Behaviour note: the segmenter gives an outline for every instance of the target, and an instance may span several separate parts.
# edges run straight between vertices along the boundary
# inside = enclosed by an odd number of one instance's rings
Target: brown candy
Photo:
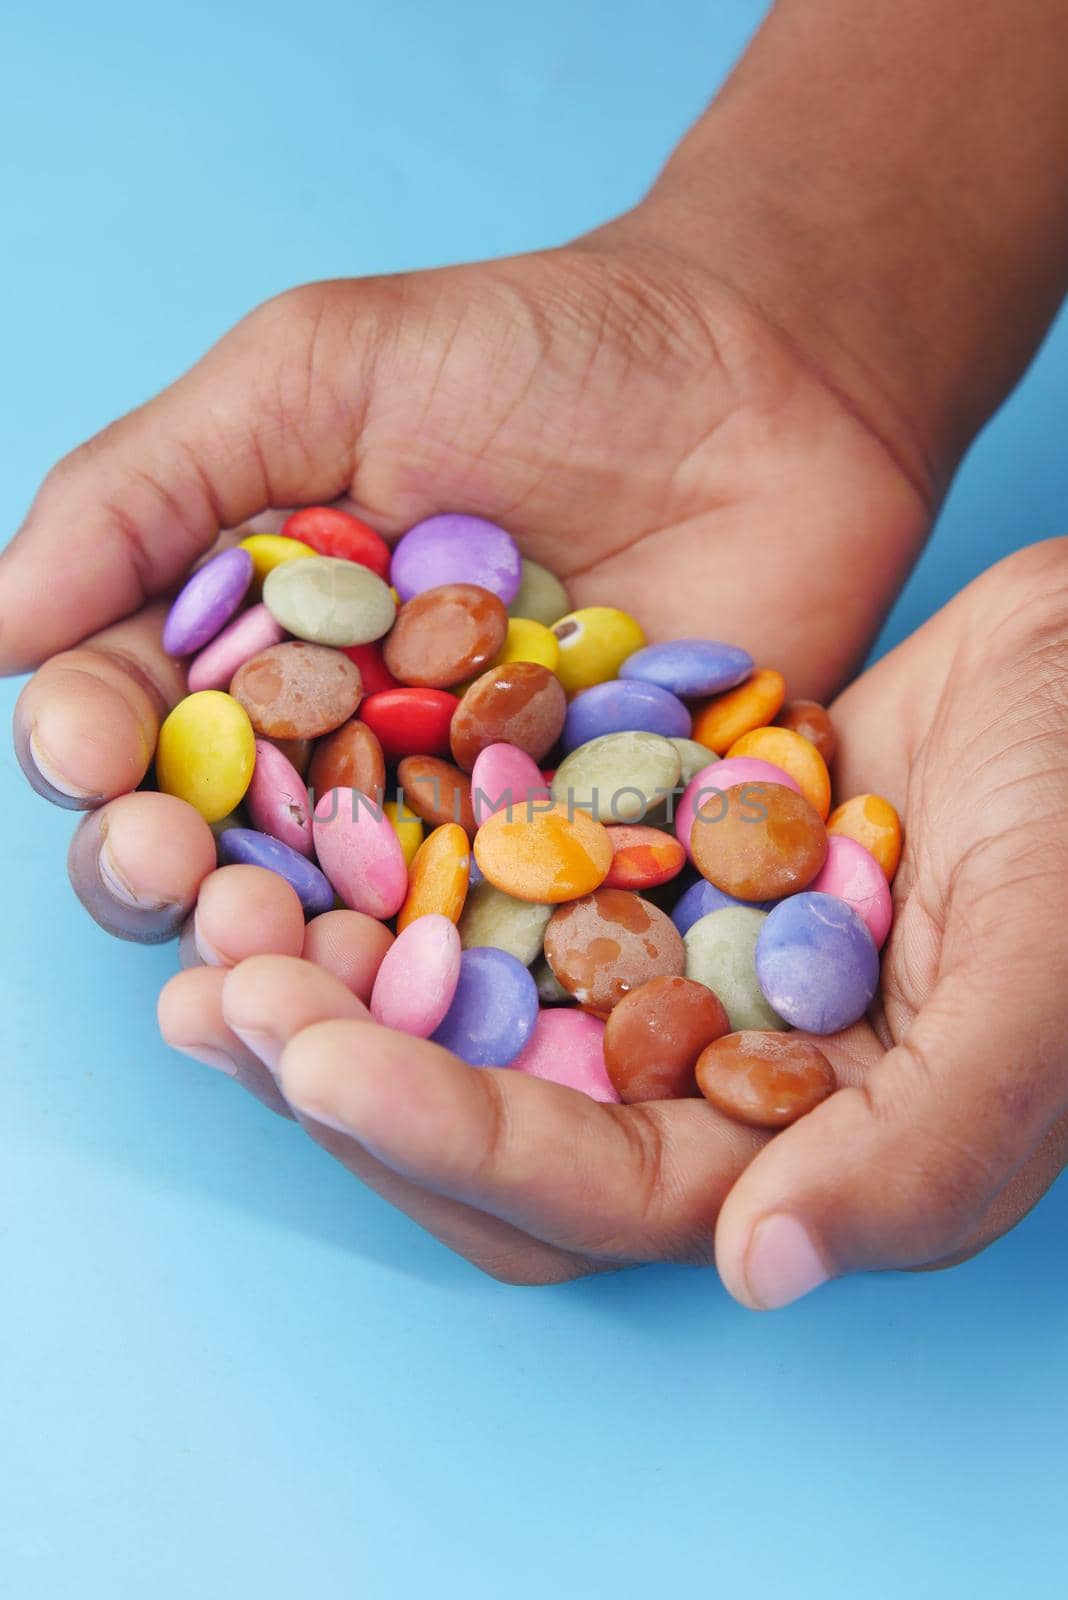
[[[302,777],[306,775],[313,752],[314,747],[312,739],[276,739],[269,740],[287,758]]]
[[[407,809],[432,827],[448,823],[458,823],[472,839],[477,827],[472,805],[471,783],[467,776],[452,764],[431,756],[413,755],[400,760],[397,775]]]
[[[808,740],[816,747],[826,764],[830,765],[837,750],[837,736],[827,710],[818,702],[806,699],[800,699],[791,702],[785,706],[776,719],[777,725],[790,729]]]
[[[302,641],[291,641],[269,647],[248,660],[236,671],[229,690],[245,709],[256,732],[269,738],[296,739],[315,737],[332,731],[353,716],[362,696],[362,682],[358,667],[337,649]]]
[[[386,770],[384,757],[380,742],[370,727],[360,721],[349,721],[317,743],[308,774],[308,785],[317,797],[335,788],[355,789],[373,799],[382,797],[385,789]]]
[[[470,772],[479,753],[489,745],[502,742],[513,744],[540,763],[556,742],[562,730],[566,714],[566,695],[556,675],[543,665],[529,662],[512,662],[490,669],[469,686],[451,719],[450,738],[454,759],[465,772]]]
[[[544,954],[559,983],[587,1010],[606,1015],[629,993],[657,976],[683,976],[685,961],[683,940],[669,917],[632,890],[598,889],[555,910],[546,928]]]
[[[452,583],[425,590],[402,605],[383,647],[383,658],[388,669],[398,681],[406,685],[449,688],[482,671],[502,647],[507,631],[507,610],[498,597],[482,587],[464,583]]]
[[[834,1092],[837,1086],[833,1068],[824,1053],[810,1041],[788,1033],[753,1030],[731,1033],[714,1041],[701,1052],[696,1071],[697,1084],[705,1098],[727,1116],[755,1127],[782,1128],[809,1112]]]
[[[708,1044],[729,1032],[730,1023],[718,997],[705,985],[680,976],[656,977],[625,996],[609,1014],[603,1043],[605,1063],[613,1085],[625,1103],[693,1097],[699,1094],[694,1071],[699,1056]]]
[[[827,829],[815,808],[801,795],[783,785],[762,782],[736,785],[710,795],[696,811],[690,844],[694,862],[708,882],[741,900],[754,901],[780,898],[803,889],[820,872],[827,854]]]

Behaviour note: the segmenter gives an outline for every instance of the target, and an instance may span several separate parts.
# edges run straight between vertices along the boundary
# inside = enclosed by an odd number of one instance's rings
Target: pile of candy
[[[782,1127],[834,1090],[834,1071],[815,1044],[785,1030],[832,1034],[861,1018],[876,992],[902,832],[893,806],[876,795],[857,795],[830,813],[834,733],[825,709],[807,700],[785,706],[784,679],[736,647],[698,638],[648,645],[636,620],[609,606],[572,610],[561,582],[522,555],[506,531],[473,515],[437,515],[414,526],[392,549],[362,521],[331,507],[294,512],[278,535],[254,534],[209,560],[186,583],[166,619],[164,648],[188,661],[189,692],[162,724],[154,769],[159,789],[188,801],[215,827],[221,861],[265,866],[289,881],[309,918],[340,903],[397,927],[372,993],[372,1015],[385,1025],[439,1041],[472,1065],[508,1066],[617,1102],[704,1095],[729,1116],[764,1127]]]

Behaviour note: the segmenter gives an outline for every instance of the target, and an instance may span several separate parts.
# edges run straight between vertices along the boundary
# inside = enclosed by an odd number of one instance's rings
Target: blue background
[[[955,1273],[842,1282],[785,1314],[759,1319],[731,1305],[710,1274],[655,1268],[548,1291],[500,1288],[446,1253],[220,1077],[166,1052],[154,1029],[154,999],[175,955],[113,944],[84,918],[68,890],[62,857],[72,820],[32,799],[7,756],[1,775],[5,840],[0,1198],[0,1589],[15,1600],[61,1597],[501,1596],[730,1594],[801,1597],[1063,1595],[1068,1299],[1065,1184],[1009,1239]],[[0,190],[6,227],[0,259],[0,515],[12,530],[51,460],[174,376],[254,302],[301,279],[426,265],[560,241],[633,201],[735,56],[763,10],[758,4],[542,0],[534,7],[415,0],[147,6],[7,0],[0,15]],[[1018,394],[976,447],[886,635],[896,639],[1001,552],[1064,528],[1068,496],[1068,329],[1060,328]]]

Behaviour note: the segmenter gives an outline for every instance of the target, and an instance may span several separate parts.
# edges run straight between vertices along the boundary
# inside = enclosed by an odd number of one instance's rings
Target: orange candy
[[[827,818],[830,807],[831,787],[827,765],[816,746],[796,732],[782,727],[765,726],[745,734],[732,744],[727,752],[728,758],[745,757],[763,760],[779,768],[795,780],[804,796],[823,819]]]
[[[781,709],[785,699],[786,685],[782,674],[772,669],[758,669],[740,686],[710,700],[694,713],[692,739],[722,756],[743,734],[771,723]]]
[[[636,824],[609,826],[608,831],[613,851],[613,860],[603,886],[607,888],[626,888],[639,891],[661,885],[676,877],[686,864],[686,851],[677,838],[653,827]]]
[[[848,799],[835,809],[827,823],[828,833],[850,837],[868,850],[880,864],[889,881],[893,879],[900,859],[902,844],[902,828],[899,816],[892,804],[880,795],[862,794]]]
[[[505,808],[490,817],[477,832],[473,851],[480,870],[489,882],[511,896],[529,902],[558,904],[587,894],[602,885],[614,858],[608,830],[588,814],[560,804],[524,808],[511,814]]]
[[[464,829],[456,823],[447,823],[432,830],[419,848],[411,864],[407,896],[397,916],[397,933],[401,932],[419,917],[434,913],[444,915],[455,924],[459,921],[467,894],[470,872],[470,844]]]

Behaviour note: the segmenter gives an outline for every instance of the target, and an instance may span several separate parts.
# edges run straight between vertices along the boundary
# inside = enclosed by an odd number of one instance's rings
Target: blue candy
[[[684,936],[692,925],[701,918],[715,911],[734,906],[745,906],[751,909],[767,911],[778,903],[774,900],[760,902],[742,901],[726,893],[704,879],[699,879],[682,894],[671,913],[672,920],[679,932]]]
[[[224,864],[238,863],[261,867],[276,873],[287,881],[295,891],[307,916],[314,916],[331,909],[334,904],[334,892],[328,880],[320,869],[291,847],[258,830],[242,828],[229,828],[220,833],[218,841],[219,852]]]
[[[613,680],[595,686],[577,694],[568,707],[562,738],[563,750],[570,752],[600,736],[622,732],[645,731],[668,737],[689,737],[692,724],[690,712],[674,694],[654,684],[638,681]]]
[[[830,1034],[852,1025],[864,1014],[876,992],[879,976],[879,956],[873,939],[861,917],[847,903],[832,895],[808,891],[785,898],[770,912],[758,938],[755,951],[756,972],[761,991],[776,1013],[793,1026],[817,1034]]]
[[[530,972],[514,955],[492,947],[476,947],[462,952],[459,981],[450,1008],[431,1038],[473,1066],[508,1066],[531,1037],[538,1014],[538,991]]]
[[[698,696],[717,693],[733,688],[750,676],[754,666],[753,658],[743,649],[715,641],[700,639],[681,639],[647,646],[632,654],[621,667],[619,677],[626,680],[638,680],[657,685],[679,696]]]

